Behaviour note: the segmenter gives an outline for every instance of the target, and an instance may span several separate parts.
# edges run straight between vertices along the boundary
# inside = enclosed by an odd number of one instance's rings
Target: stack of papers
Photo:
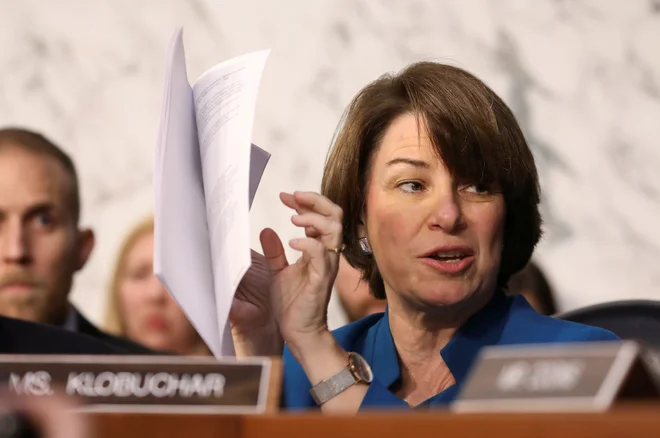
[[[270,154],[250,143],[258,89],[269,51],[260,51],[240,56],[212,67],[191,86],[188,80],[181,27],[172,36],[168,54],[165,88],[154,167],[155,209],[154,272],[182,309],[192,324],[216,357],[235,356],[228,320],[231,303],[239,283],[251,264],[249,224],[249,210]]]

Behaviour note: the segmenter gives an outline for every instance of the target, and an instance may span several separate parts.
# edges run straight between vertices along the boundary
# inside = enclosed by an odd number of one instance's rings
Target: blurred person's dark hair
[[[28,152],[48,157],[54,160],[63,168],[70,179],[71,184],[69,197],[72,216],[77,224],[79,219],[81,206],[80,198],[78,177],[74,162],[69,155],[44,135],[24,128],[14,127],[0,128],[0,149],[7,147],[15,147]]]
[[[553,290],[546,276],[536,263],[530,261],[525,268],[511,277],[508,283],[506,290],[507,294],[522,294],[532,306],[540,313],[547,315],[552,315],[557,313],[557,308]]]

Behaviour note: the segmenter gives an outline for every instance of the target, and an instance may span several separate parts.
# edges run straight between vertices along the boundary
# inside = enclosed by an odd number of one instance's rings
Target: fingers
[[[294,210],[299,214],[301,214],[312,211],[309,208],[304,206],[298,203],[295,199],[294,195],[286,193],[280,193],[280,198],[284,205]]]
[[[302,252],[302,261],[310,266],[315,273],[320,277],[325,277],[332,264],[330,264],[326,256],[328,252],[327,249],[323,243],[316,239],[310,238],[302,238],[298,239],[292,239],[289,243],[292,248]]]
[[[274,276],[283,269],[287,267],[288,263],[282,243],[278,235],[272,229],[266,228],[260,234],[260,240],[267,264]]]
[[[293,194],[285,193],[283,192],[279,194],[281,201],[288,207],[293,209],[297,211],[302,208],[296,201]]]
[[[318,217],[313,221],[304,219],[299,221],[295,215],[291,220],[296,226],[304,227],[306,237],[321,238],[331,247],[336,247],[340,245],[342,241],[342,233],[341,224],[343,213],[341,208],[322,195],[314,192],[294,192],[293,194],[281,193],[280,198],[285,205],[293,209],[298,213],[298,217],[309,218],[308,213],[314,213],[333,221],[329,222]],[[315,227],[319,224],[320,228]]]
[[[314,192],[294,192],[294,194],[282,193],[280,194],[280,198],[285,205],[295,210],[300,214],[312,211],[325,216],[333,217],[341,222],[343,214],[342,209],[324,196]]]
[[[341,208],[324,196],[314,192],[295,192],[293,196],[296,202],[303,207],[307,207],[311,210],[326,216],[329,216],[341,221],[343,213]]]
[[[305,213],[298,215],[294,215],[291,219],[294,225],[305,227],[307,237],[319,238],[327,248],[334,248],[342,244],[342,225],[338,220],[315,213]]]
[[[294,195],[286,193],[280,193],[280,198],[283,203],[288,207],[295,210],[299,214],[303,214],[311,211],[310,209],[298,204],[295,199]],[[305,235],[308,237],[317,237],[321,234],[317,230],[312,227],[305,227]]]

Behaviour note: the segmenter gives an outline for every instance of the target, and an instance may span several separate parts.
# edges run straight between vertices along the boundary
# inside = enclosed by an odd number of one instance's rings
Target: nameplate
[[[163,356],[65,356],[0,355],[0,381],[5,390],[18,395],[45,397],[56,395],[79,399],[83,411],[128,412],[174,412],[254,414],[277,410],[281,378],[281,363],[279,359],[263,358],[237,359],[190,358]]]
[[[658,387],[645,362],[642,349],[636,342],[603,342],[495,347],[484,348],[452,408],[456,412],[601,412],[607,410],[618,399],[637,399],[658,398]]]

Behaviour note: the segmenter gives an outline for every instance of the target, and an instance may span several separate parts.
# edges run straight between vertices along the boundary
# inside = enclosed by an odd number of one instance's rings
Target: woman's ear
[[[358,238],[358,242],[361,249],[364,254],[369,255],[373,254],[367,235],[367,229],[362,220],[360,220],[357,230]]]

